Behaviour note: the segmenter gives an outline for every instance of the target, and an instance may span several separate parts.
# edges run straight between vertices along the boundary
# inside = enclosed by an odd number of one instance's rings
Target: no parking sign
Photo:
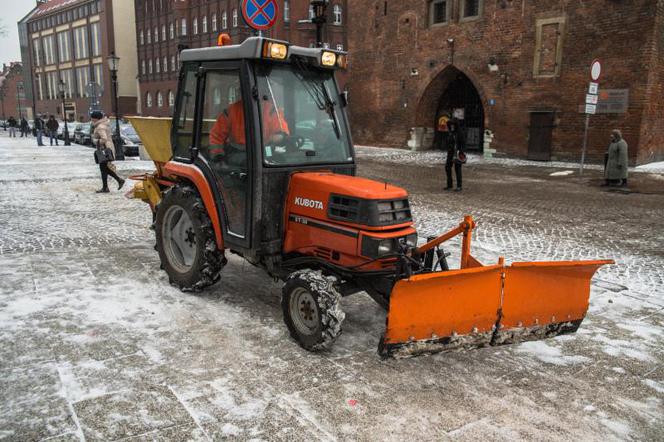
[[[243,0],[242,7],[242,11],[243,17],[248,26],[259,31],[267,30],[274,26],[278,17],[279,12],[279,8],[276,0]]]

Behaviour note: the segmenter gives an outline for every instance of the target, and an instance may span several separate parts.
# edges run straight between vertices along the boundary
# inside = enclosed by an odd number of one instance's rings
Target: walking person
[[[55,140],[55,146],[59,146],[58,141],[58,132],[59,124],[52,114],[47,121],[46,126],[48,130],[50,142],[50,144],[52,147]]]
[[[7,122],[9,129],[9,136],[12,137],[16,137],[16,130],[18,126],[18,123],[16,119],[12,116],[11,115]]]
[[[125,180],[119,177],[116,172],[115,165],[113,164],[114,158],[114,146],[112,138],[112,133],[109,120],[101,111],[95,111],[90,114],[92,124],[94,128],[92,136],[93,145],[96,145],[95,156],[95,162],[99,164],[102,181],[102,188],[96,193],[108,193],[109,191],[107,180],[109,175],[117,181],[118,185],[118,190],[124,186]]]
[[[29,125],[26,119],[25,118],[21,118],[20,123],[20,129],[21,137],[26,137],[27,139],[29,132]]]
[[[445,166],[447,181],[447,185],[444,190],[449,190],[453,189],[453,182],[452,169],[454,166],[454,173],[456,177],[456,191],[458,192],[462,190],[462,165],[465,161],[465,155],[463,151],[465,147],[465,141],[456,119],[452,119],[448,122],[447,147],[447,156]]]
[[[43,119],[38,115],[34,121],[34,125],[36,133],[37,142],[38,146],[44,146],[43,141],[43,134],[45,127],[45,123]]]
[[[610,139],[611,140],[606,154],[607,158],[605,169],[605,182],[602,186],[617,186],[626,187],[628,175],[628,145],[623,138],[620,130],[616,129],[612,131]]]

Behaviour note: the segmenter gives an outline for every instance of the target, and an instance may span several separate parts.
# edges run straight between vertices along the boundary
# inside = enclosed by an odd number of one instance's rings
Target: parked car
[[[74,136],[73,138],[76,143],[83,145],[92,145],[92,136],[91,138],[92,130],[92,126],[89,122],[87,123],[78,123],[75,127],[74,132]]]
[[[121,124],[120,129],[121,136],[123,144],[124,152],[126,156],[139,156],[139,147],[142,143],[140,138],[133,127],[129,122],[125,124]]]

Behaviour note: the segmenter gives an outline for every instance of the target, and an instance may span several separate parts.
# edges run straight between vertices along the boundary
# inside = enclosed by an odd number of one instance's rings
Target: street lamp
[[[60,81],[58,85],[59,90],[62,101],[63,118],[65,126],[64,131],[64,146],[71,146],[69,135],[67,117],[65,106],[65,95],[66,85],[64,81]]]
[[[113,137],[115,149],[115,156],[116,160],[125,160],[124,153],[122,141],[120,134],[120,120],[118,98],[118,93],[117,74],[119,67],[120,58],[116,56],[114,52],[111,52],[107,59],[110,72],[111,72],[113,91],[113,110],[116,120],[116,128]]]
[[[17,83],[17,102],[18,104],[19,122],[22,116],[21,99],[21,95],[23,90],[23,86],[21,82]]]
[[[34,112],[33,118],[36,122],[38,113],[37,115],[36,103],[37,99],[36,97],[39,87],[39,83],[40,75],[39,71],[35,67],[34,74],[34,87],[32,96],[33,106],[33,114]]]

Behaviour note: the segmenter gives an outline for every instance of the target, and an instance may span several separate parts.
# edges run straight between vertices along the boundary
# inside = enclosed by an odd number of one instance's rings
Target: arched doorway
[[[449,66],[432,80],[424,92],[418,107],[418,125],[426,127],[436,127],[439,116],[446,115],[458,119],[466,137],[466,150],[482,152],[483,147],[484,123],[485,122],[484,109],[481,96],[478,90],[470,79],[465,73],[453,66]]]

